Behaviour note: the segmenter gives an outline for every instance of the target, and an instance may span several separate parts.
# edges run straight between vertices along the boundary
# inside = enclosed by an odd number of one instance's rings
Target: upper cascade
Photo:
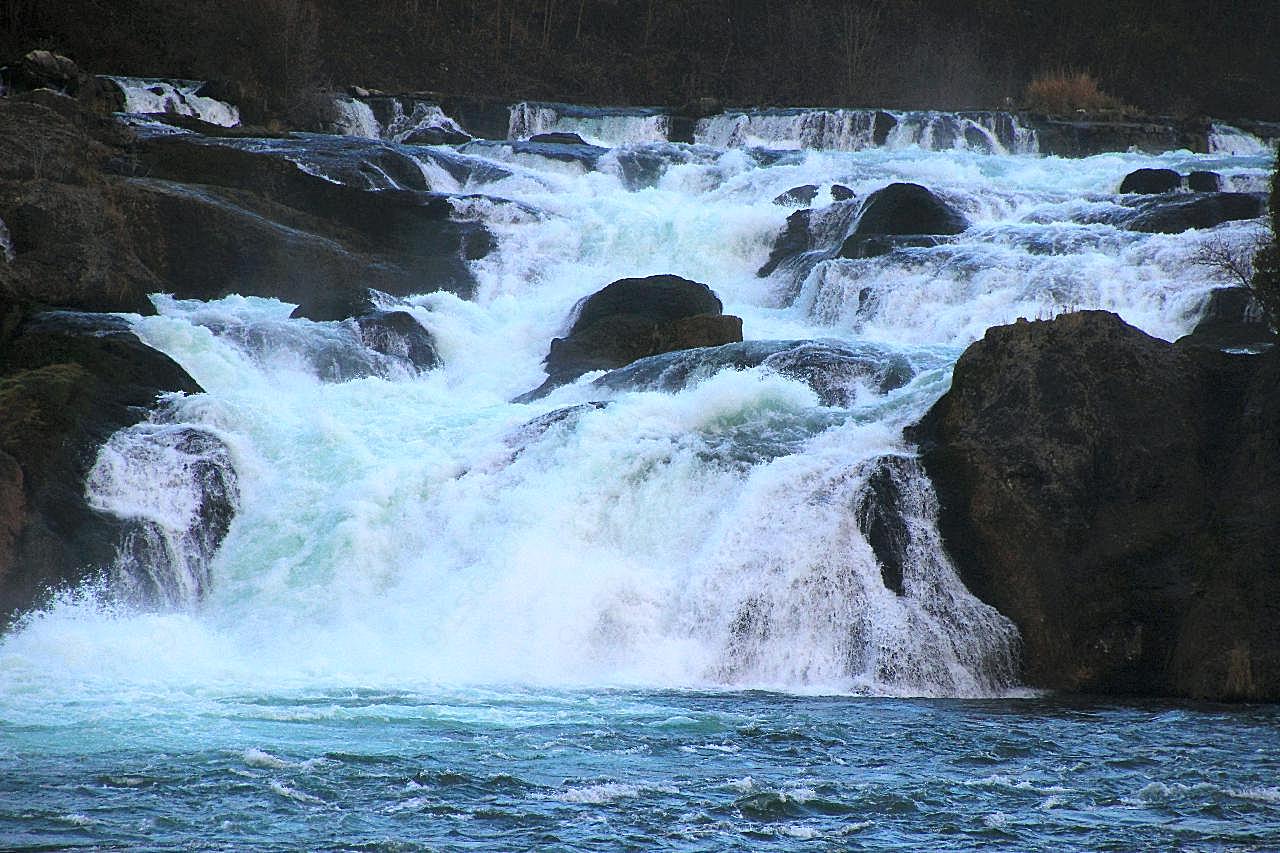
[[[912,146],[934,151],[959,150],[999,154],[1033,154],[1039,151],[1036,131],[1020,124],[1015,113],[996,111],[943,112],[935,111],[897,111],[862,109],[837,109],[821,110],[788,109],[778,110],[730,112],[702,119],[697,124],[694,141],[718,147],[753,147],[855,151],[878,147],[901,148]]]
[[[334,124],[335,131],[340,134],[400,143],[437,144],[448,144],[468,141],[473,137],[436,103],[409,96],[376,95],[363,98],[343,97],[334,101],[338,116]]]
[[[610,147],[617,145],[668,141],[670,133],[670,117],[659,110],[651,108],[602,108],[556,103],[522,102],[511,106],[508,134],[510,140],[523,141],[540,134],[552,132],[576,132],[585,142]]]
[[[164,114],[190,116],[212,124],[228,127],[238,126],[241,122],[240,112],[236,106],[220,100],[199,94],[206,82],[202,81],[111,76],[107,77],[119,86],[125,97],[125,112],[136,114]]]

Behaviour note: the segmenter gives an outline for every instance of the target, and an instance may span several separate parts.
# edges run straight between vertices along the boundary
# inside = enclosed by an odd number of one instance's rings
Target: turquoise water
[[[1114,193],[1124,173],[1144,165],[1219,169],[1234,190],[1262,189],[1271,155],[1115,154],[1076,160],[906,146],[884,150],[759,152],[664,145],[638,152],[663,164],[653,186],[629,190],[617,152],[589,168],[501,145],[471,144],[461,152],[486,166],[460,178],[414,148],[433,190],[455,194],[456,215],[484,220],[498,240],[494,253],[473,265],[479,287],[473,301],[438,292],[379,303],[409,313],[431,334],[443,364],[422,373],[369,351],[353,325],[290,319],[290,304],[235,296],[207,304],[156,296],[157,315],[128,318],[140,338],[178,360],[207,393],[166,400],[151,422],[116,434],[99,456],[87,490],[95,508],[158,531],[154,563],[105,566],[106,587],[59,599],[0,638],[0,848],[24,849],[847,850],[1280,849],[1280,732],[1277,708],[1119,705],[1032,698],[1018,685],[1016,628],[965,590],[936,532],[936,497],[902,434],[946,389],[953,360],[991,325],[1103,307],[1169,340],[1191,330],[1223,271],[1194,262],[1207,248],[1250,246],[1262,229],[1256,220],[1173,236],[1131,232],[1108,219],[1127,209]],[[666,391],[578,381],[531,405],[509,402],[546,379],[541,360],[581,299],[620,277],[676,273],[711,285],[752,341],[831,340],[866,356],[867,370],[844,377],[836,403],[785,372],[708,361],[683,388]],[[861,261],[830,257],[844,233],[824,233],[828,248],[760,279],[756,274],[791,211],[770,201],[797,184],[847,185],[861,197],[901,179],[927,184],[968,216],[972,228],[949,243]],[[217,438],[238,482],[235,521],[213,557],[191,546],[204,486],[192,459],[174,451],[185,428]],[[856,515],[878,471],[895,477],[905,538],[901,589],[891,589]],[[141,577],[166,593],[162,601],[128,596]],[[875,378],[890,368],[911,375],[891,391]]]
[[[972,850],[996,846],[1021,850],[1263,850],[1280,848],[1280,709],[1269,707],[1130,706],[1042,699],[984,701],[859,699],[754,693],[480,690],[404,692],[344,689],[256,695],[202,695],[157,700],[139,713],[139,702],[76,709],[54,717],[4,712],[0,728],[0,838],[6,848],[477,850],[728,850]]]

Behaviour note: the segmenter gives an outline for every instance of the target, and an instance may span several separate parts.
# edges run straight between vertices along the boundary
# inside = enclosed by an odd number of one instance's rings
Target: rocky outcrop
[[[856,226],[841,247],[837,256],[847,258],[861,258],[882,255],[898,245],[933,245],[933,236],[958,234],[969,226],[965,217],[925,187],[910,183],[894,183],[867,196]]]
[[[1033,686],[1071,691],[1271,700],[1280,698],[1280,410],[1280,352],[1234,356],[1198,347],[1178,347],[1148,336],[1106,312],[1081,312],[1046,321],[991,328],[955,365],[952,387],[909,435],[921,443],[921,457],[942,502],[941,531],[968,587],[1017,623],[1024,639],[1024,680]]]
[[[1158,153],[1183,149],[1198,152],[1208,152],[1208,121],[1180,122],[1155,118],[1139,120],[1095,120],[1024,115],[1019,118],[1022,125],[1035,131],[1040,153],[1068,157],[1085,157],[1107,152],[1140,151],[1147,153]]]
[[[38,102],[0,98],[0,146],[15,154],[0,165],[0,219],[6,223],[13,245],[13,263],[0,265],[0,291],[14,298],[80,310],[150,312],[147,293],[162,291],[186,298],[213,299],[232,293],[275,297],[299,304],[298,315],[323,320],[359,316],[370,311],[369,287],[400,296],[439,288],[469,296],[475,284],[467,263],[491,251],[492,237],[481,224],[456,220],[448,197],[430,192],[419,166],[392,146],[369,140],[340,140],[306,147],[295,140],[250,140],[183,135],[136,141],[126,129],[94,115],[69,98],[51,95]]]
[[[1270,327],[1264,309],[1250,290],[1243,285],[1214,289],[1209,295],[1200,313],[1201,318],[1190,334],[1176,341],[1181,346],[1201,346],[1219,349],[1253,349],[1274,345],[1275,335]]]
[[[811,204],[818,194],[818,185],[809,184],[795,187],[780,194],[771,201],[774,205],[800,207]]]
[[[742,340],[742,318],[722,314],[722,303],[708,286],[672,275],[617,280],[579,303],[574,321],[566,337],[554,339],[545,361],[548,377],[543,385],[518,399],[524,401],[536,399],[590,371],[615,369],[644,357],[677,350],[718,345]]]
[[[93,509],[86,500],[85,481],[99,447],[117,431],[142,421],[162,393],[178,391],[194,393],[201,389],[174,361],[138,341],[123,322],[110,317],[65,312],[33,313],[9,301],[0,305],[0,515],[0,625],[37,602],[48,591],[75,585],[110,564],[127,529],[121,521]]]

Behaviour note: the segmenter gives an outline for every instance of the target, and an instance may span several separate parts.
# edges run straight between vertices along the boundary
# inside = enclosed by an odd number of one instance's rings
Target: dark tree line
[[[1088,71],[1113,95],[1141,110],[1280,118],[1280,15],[1273,0],[1167,0],[1050,2],[1043,0],[651,0],[266,0],[0,0],[0,44],[10,57],[32,47],[59,48],[92,70],[237,79],[268,109],[295,108],[310,90],[354,84],[390,90],[427,90],[498,97],[679,105],[705,96],[736,104],[877,105],[907,107],[1000,107],[1018,99],[1029,80],[1048,71]]]

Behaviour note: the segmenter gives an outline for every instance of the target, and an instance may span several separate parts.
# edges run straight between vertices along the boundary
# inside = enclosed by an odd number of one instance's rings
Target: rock
[[[813,248],[809,228],[812,211],[806,209],[797,211],[789,216],[782,230],[775,239],[769,257],[757,272],[757,277],[766,277],[774,272],[783,261],[807,251]]]
[[[878,462],[868,481],[868,485],[855,506],[855,517],[880,566],[885,587],[899,595],[903,594],[903,574],[911,538],[906,519],[905,502],[901,482],[910,461],[899,457],[883,457]]]
[[[1274,344],[1275,338],[1262,307],[1249,289],[1241,285],[1216,289],[1209,294],[1201,318],[1191,333],[1181,338],[1175,344],[1179,346],[1201,346],[1219,349],[1236,348],[1255,348]]]
[[[878,110],[873,120],[873,142],[875,146],[882,147],[886,145],[890,134],[896,127],[898,123],[897,118],[890,113]]]
[[[441,364],[431,335],[410,313],[403,311],[376,311],[356,318],[355,322],[365,346],[377,352],[404,361],[420,370],[429,370]]]
[[[1181,187],[1182,177],[1178,172],[1170,169],[1143,168],[1134,171],[1125,176],[1119,188],[1120,193],[1158,194],[1172,191]]]
[[[1222,179],[1218,173],[1210,171],[1193,171],[1188,174],[1186,181],[1188,189],[1195,192],[1220,192],[1222,188]]]
[[[724,369],[742,370],[763,367],[807,384],[816,392],[823,406],[848,407],[853,403],[861,386],[883,393],[905,385],[914,376],[914,370],[904,357],[867,345],[854,345],[833,341],[801,341],[746,341],[666,353],[644,358],[603,375],[593,384],[614,390],[640,390],[679,391]]]
[[[569,132],[550,132],[533,135],[528,141],[533,143],[553,145],[587,145],[586,141],[578,134]]]
[[[1237,357],[1194,347],[1178,348],[1146,335],[1106,312],[1081,312],[1046,321],[991,328],[955,365],[952,388],[908,435],[921,443],[921,458],[941,500],[940,530],[968,588],[1016,623],[1024,638],[1024,680],[1031,686],[1069,691],[1261,700],[1280,699],[1280,577],[1274,558],[1280,543],[1280,353]]]
[[[811,184],[791,188],[773,199],[772,203],[781,206],[804,206],[809,204],[816,198],[818,191],[818,186]]]
[[[873,256],[885,253],[884,240],[878,238],[884,235],[917,237],[921,235],[953,235],[964,231],[968,224],[964,216],[952,208],[927,189],[917,184],[895,183],[873,193],[865,201],[857,224],[838,252],[839,257],[853,258]]]
[[[76,63],[67,57],[47,50],[33,50],[24,55],[19,63],[15,80],[16,87],[25,90],[48,88],[62,93],[74,95],[78,90],[82,75]]]
[[[944,238],[925,235],[865,235],[867,236],[849,238],[842,247],[839,256],[852,259],[863,259],[880,257],[901,249],[916,248],[926,248],[939,245],[944,242]]]
[[[1264,196],[1259,193],[1201,193],[1167,197],[1154,201],[1148,206],[1139,208],[1137,213],[1123,224],[1130,230],[1149,233],[1177,234],[1187,230],[1211,228],[1224,222],[1257,218],[1265,214],[1266,206]]]
[[[141,343],[120,320],[107,316],[57,312],[34,314],[10,301],[0,305],[0,364],[4,373],[0,380],[0,570],[0,615],[0,624],[36,604],[47,591],[76,585],[113,561],[123,528],[120,521],[93,510],[86,501],[85,481],[97,451],[114,433],[141,421],[155,404],[158,394],[175,391],[198,393],[199,387],[173,360]]]
[[[833,184],[830,189],[830,194],[835,202],[851,200],[855,198],[855,194],[853,190],[841,184]]]
[[[742,340],[742,318],[722,314],[722,303],[706,285],[667,274],[616,281],[582,301],[568,336],[553,340],[546,361],[548,379],[543,385],[517,400],[523,402],[541,397],[557,386],[568,383],[587,372],[617,368],[644,357],[677,350],[717,345]]]

